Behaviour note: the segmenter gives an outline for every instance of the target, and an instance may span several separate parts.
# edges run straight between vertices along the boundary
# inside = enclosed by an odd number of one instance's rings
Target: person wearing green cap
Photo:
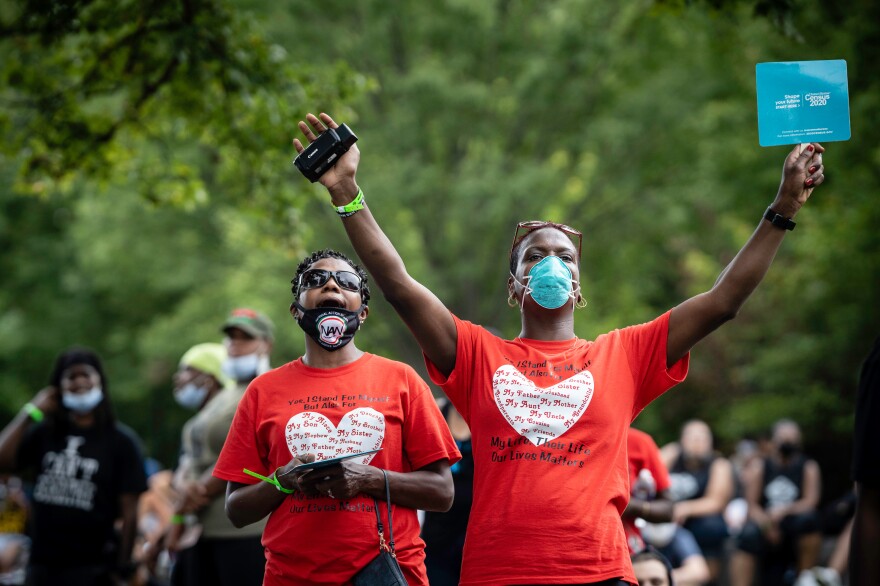
[[[226,347],[217,343],[202,343],[192,347],[181,358],[178,371],[174,376],[174,398],[182,407],[198,411],[182,429],[180,462],[174,476],[174,484],[181,496],[174,513],[166,545],[177,556],[172,572],[172,585],[226,584],[240,586],[262,584],[265,561],[261,539],[264,523],[257,523],[241,529],[235,528],[226,516],[224,509],[225,482],[213,477],[214,466],[223,446],[242,393],[224,370],[228,357]]]
[[[253,379],[270,369],[269,357],[272,349],[274,325],[264,314],[249,308],[237,308],[232,311],[221,329],[225,335],[224,344],[228,352],[228,358],[224,361],[223,370],[240,388],[242,392]]]

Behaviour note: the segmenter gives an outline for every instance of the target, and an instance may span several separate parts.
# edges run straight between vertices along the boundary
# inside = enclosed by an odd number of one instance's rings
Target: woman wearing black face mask
[[[293,279],[291,314],[305,333],[306,352],[301,358],[255,378],[242,398],[214,474],[228,482],[226,510],[234,525],[242,527],[270,515],[262,538],[267,560],[264,582],[267,586],[286,584],[345,584],[377,555],[378,545],[375,499],[384,504],[386,472],[393,506],[393,532],[398,560],[409,585],[427,583],[416,509],[444,511],[451,507],[453,494],[450,467],[461,457],[428,387],[409,366],[359,350],[353,338],[368,316],[369,291],[365,272],[339,252],[324,249],[302,260]],[[376,450],[329,467],[303,472],[292,471],[298,464]],[[384,523],[387,516],[385,504],[378,505]]]
[[[0,435],[0,472],[22,471],[34,473],[32,548],[26,584],[37,586],[102,586],[111,584],[113,580],[130,577],[133,570],[131,557],[136,528],[136,514],[139,495],[146,490],[146,477],[138,439],[130,429],[116,423],[101,362],[96,354],[86,349],[74,348],[61,354],[56,360],[49,386],[39,392],[6,427]],[[115,533],[114,525],[120,517],[122,521],[120,534]]]
[[[793,559],[799,574],[805,574],[817,564],[821,546],[821,536],[817,508],[821,495],[821,476],[818,464],[801,453],[801,433],[798,425],[792,420],[780,420],[774,424],[772,434],[772,453],[764,459],[755,460],[745,472],[743,479],[746,497],[749,505],[749,518],[738,540],[739,551],[734,555],[731,565],[731,579],[733,586],[751,584],[756,570],[756,562],[761,561],[762,584],[781,584],[788,564]]]

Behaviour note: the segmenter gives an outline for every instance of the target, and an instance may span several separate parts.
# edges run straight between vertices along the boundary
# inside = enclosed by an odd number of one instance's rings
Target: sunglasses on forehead
[[[577,245],[578,259],[581,255],[582,233],[579,231],[564,224],[546,221],[525,221],[517,224],[513,241],[511,246],[510,253],[512,255],[514,249],[518,243],[530,233],[536,230],[544,228],[553,228],[561,231],[570,237],[576,239]]]
[[[301,274],[299,281],[299,285],[301,289],[308,289],[320,287],[326,284],[332,276],[340,288],[350,291],[359,292],[361,285],[361,278],[354,272],[342,270],[338,271],[332,271],[321,269],[308,269]]]

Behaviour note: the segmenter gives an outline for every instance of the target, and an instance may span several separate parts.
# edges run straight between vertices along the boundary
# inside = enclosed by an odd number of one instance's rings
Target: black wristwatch
[[[783,216],[774,211],[771,207],[768,207],[763,217],[776,227],[790,231],[794,229],[797,224],[789,218]]]

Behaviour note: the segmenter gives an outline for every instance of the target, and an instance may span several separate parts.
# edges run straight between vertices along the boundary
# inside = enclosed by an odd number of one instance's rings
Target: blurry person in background
[[[682,427],[679,443],[665,446],[662,453],[670,474],[670,495],[674,502],[673,511],[673,520],[692,533],[709,565],[712,580],[717,580],[720,570],[724,542],[729,535],[723,514],[735,491],[735,480],[730,462],[714,451],[713,436],[708,424],[700,420],[691,420]]]
[[[421,536],[426,545],[426,565],[428,580],[432,586],[455,586],[459,584],[464,543],[473,497],[473,482],[474,464],[470,428],[449,400],[444,400],[440,411],[446,420],[452,435],[461,454],[461,460],[450,466],[454,485],[454,500],[451,509],[445,513],[430,511],[425,513]]]
[[[631,496],[623,517],[631,552],[635,554],[644,550],[653,548],[664,557],[670,565],[671,575],[679,586],[699,586],[709,581],[709,569],[700,549],[691,533],[673,522],[673,504],[670,494],[671,480],[658,447],[650,435],[637,429],[630,427],[627,440],[627,450],[631,482]]]
[[[672,501],[669,494],[670,482],[669,474],[663,462],[659,449],[651,436],[643,431],[630,427],[627,434],[627,454],[631,495],[622,517],[630,552],[635,553],[644,549],[645,545],[642,539],[640,526],[644,526],[644,522],[653,523],[669,523],[672,519]]]
[[[99,357],[89,349],[73,348],[62,353],[56,360],[49,382],[0,433],[0,471],[30,473],[34,475],[32,547],[26,584],[36,586],[101,586],[130,578],[134,571],[132,552],[136,531],[138,497],[146,488],[146,475],[138,438],[115,418],[107,383]],[[113,526],[120,517],[122,529],[117,536]]]
[[[29,504],[22,488],[22,481],[18,476],[0,475],[0,584],[20,584],[24,583],[25,569],[29,555],[30,545],[30,540],[25,534],[29,511]]]
[[[174,377],[174,397],[182,407],[198,412],[183,426],[180,462],[174,474],[174,487],[181,496],[175,508],[167,541],[168,550],[177,553],[170,581],[175,586],[197,586],[203,584],[238,586],[258,585],[262,583],[265,561],[261,539],[265,521],[260,521],[243,528],[236,528],[225,514],[225,482],[213,476],[214,468],[227,436],[243,390],[224,374],[223,365],[228,364],[226,348],[222,344],[204,343],[193,346],[181,358],[178,370]],[[191,538],[187,540],[183,537],[188,528]]]
[[[874,586],[880,583],[880,555],[877,548],[880,543],[880,338],[877,338],[869,355],[862,365],[859,382],[854,434],[853,476],[856,483],[857,503],[853,526],[849,565],[851,586]]]
[[[821,495],[821,478],[818,463],[802,454],[801,430],[793,420],[783,419],[774,424],[771,437],[772,451],[768,457],[753,461],[743,478],[746,497],[749,509],[749,518],[738,539],[738,549],[731,560],[731,581],[733,586],[751,585],[756,574],[756,562],[760,560],[762,568],[760,583],[770,586],[782,583],[789,560],[794,559],[798,575],[806,576],[818,561],[821,545],[821,535],[817,508]]]
[[[652,548],[649,548],[633,555],[631,559],[635,575],[638,581],[638,586],[675,586],[672,574],[672,567],[669,561],[661,554]]]
[[[170,557],[164,546],[164,541],[170,526],[175,507],[179,499],[179,495],[172,487],[173,470],[164,469],[155,471],[147,477],[148,489],[140,498],[138,510],[138,539],[136,543],[134,559],[138,564],[137,576],[133,582],[133,586],[148,586],[167,585],[170,578]]]
[[[223,365],[223,372],[234,381],[242,394],[248,384],[257,376],[270,370],[270,355],[272,350],[274,337],[273,333],[274,325],[264,314],[249,308],[237,308],[232,311],[223,325],[222,330],[225,336],[224,343],[229,356]]]

